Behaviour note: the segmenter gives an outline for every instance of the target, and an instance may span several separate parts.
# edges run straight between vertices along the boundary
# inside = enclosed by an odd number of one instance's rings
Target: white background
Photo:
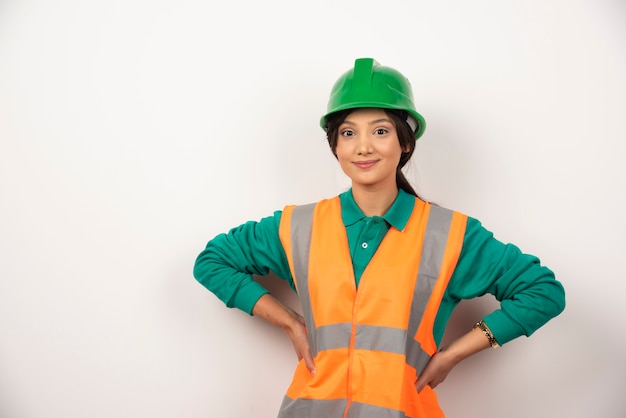
[[[530,338],[520,338],[498,350],[482,352],[459,366],[439,388],[440,400],[449,417],[625,417],[626,401],[623,395],[626,305],[623,301],[625,220],[626,4],[622,0],[436,1],[262,1],[4,0],[0,5],[0,418],[140,418],[274,417],[297,361],[287,338],[278,330],[239,311],[228,309],[191,276],[194,260],[210,238],[248,220],[264,217],[287,204],[311,202],[343,191],[348,184],[329,151],[318,123],[333,82],[360,57],[372,57],[403,72],[412,81],[419,110],[429,124],[407,173],[424,197],[478,218],[501,239],[536,255],[555,271],[567,290],[567,310]],[[447,338],[464,331],[495,306],[491,299],[462,304],[453,317]],[[260,279],[291,304],[293,299],[285,285],[272,279]]]

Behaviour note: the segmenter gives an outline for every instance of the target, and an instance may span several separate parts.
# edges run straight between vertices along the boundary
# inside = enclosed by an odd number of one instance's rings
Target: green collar
[[[389,209],[382,217],[388,224],[401,231],[405,228],[414,206],[416,198],[412,195],[399,188],[398,194],[392,205]],[[352,193],[352,189],[349,190],[339,195],[342,209],[342,218],[344,226],[348,227],[363,219],[367,218],[358,206],[355,201]]]

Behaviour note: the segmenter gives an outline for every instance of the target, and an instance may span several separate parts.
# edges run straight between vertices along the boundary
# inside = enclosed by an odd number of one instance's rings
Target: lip
[[[368,169],[372,167],[376,164],[377,164],[378,160],[368,160],[364,161],[354,161],[353,164],[357,167],[361,169]]]

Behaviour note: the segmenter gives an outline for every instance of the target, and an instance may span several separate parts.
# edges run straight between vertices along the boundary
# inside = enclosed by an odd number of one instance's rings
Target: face
[[[385,111],[378,109],[356,109],[348,115],[338,129],[338,137],[335,152],[343,172],[352,180],[352,188],[362,188],[373,191],[390,188],[397,188],[396,179],[396,172],[403,150],[399,142],[396,127]]]

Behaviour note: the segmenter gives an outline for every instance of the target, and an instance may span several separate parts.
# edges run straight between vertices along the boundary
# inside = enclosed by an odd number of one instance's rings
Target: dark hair
[[[414,133],[412,129],[406,121],[408,114],[406,111],[387,109],[383,109],[395,126],[401,148],[409,150],[406,152],[402,152],[398,166],[396,169],[396,183],[398,187],[406,192],[420,198],[409,182],[402,171],[402,169],[410,159],[414,152],[416,145],[416,141]],[[337,158],[336,150],[339,132],[337,128],[344,122],[346,118],[354,109],[349,109],[337,112],[328,116],[326,125],[327,131],[327,140],[333,153]]]

